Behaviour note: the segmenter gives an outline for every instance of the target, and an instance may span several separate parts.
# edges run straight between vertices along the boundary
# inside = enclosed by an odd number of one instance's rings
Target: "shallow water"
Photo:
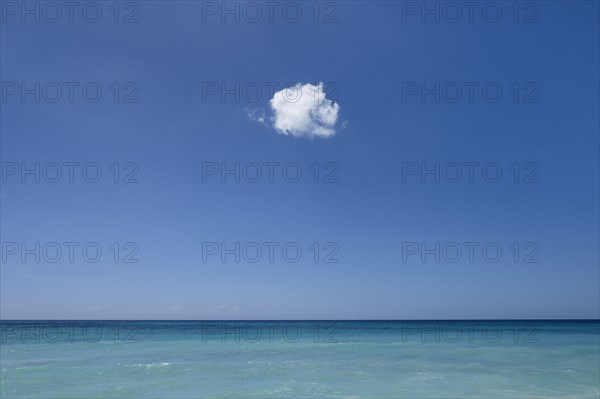
[[[1,321],[0,398],[149,398],[313,398],[332,397],[357,398],[600,398],[600,323],[596,321],[477,321],[403,322],[397,321],[291,322],[139,322]]]

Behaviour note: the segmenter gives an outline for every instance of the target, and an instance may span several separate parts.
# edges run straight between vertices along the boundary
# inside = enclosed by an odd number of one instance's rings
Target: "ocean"
[[[2,321],[0,347],[0,398],[382,398],[600,398],[600,321],[489,321],[85,321]]]

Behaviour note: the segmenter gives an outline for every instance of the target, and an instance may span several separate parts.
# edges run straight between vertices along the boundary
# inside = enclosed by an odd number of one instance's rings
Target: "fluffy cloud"
[[[324,90],[324,84],[320,83],[316,85],[298,83],[275,93],[270,101],[272,117],[268,118],[265,114],[247,110],[248,117],[257,122],[265,124],[269,120],[277,132],[284,135],[291,135],[297,137],[330,137],[336,134],[335,128],[340,110],[340,105],[327,99]]]
[[[296,85],[289,87],[275,93],[270,102],[271,108],[274,114],[273,119],[273,127],[281,134],[290,135],[298,137],[329,137],[335,135],[335,127],[340,109],[339,105],[326,98],[323,82],[317,85],[296,83]]]

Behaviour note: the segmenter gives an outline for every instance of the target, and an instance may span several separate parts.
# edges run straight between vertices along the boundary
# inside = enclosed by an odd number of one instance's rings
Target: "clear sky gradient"
[[[265,13],[257,24],[246,20],[255,14],[240,15],[240,23],[198,1],[139,1],[136,8],[121,9],[115,24],[111,2],[101,2],[102,20],[90,24],[75,10],[74,21],[34,22],[4,7],[0,34],[2,95],[0,152],[3,169],[1,208],[0,318],[7,319],[311,319],[598,318],[600,310],[599,239],[599,7],[597,1],[546,1],[515,12],[510,2],[499,2],[503,16],[495,24],[482,16],[482,5],[453,24],[454,11],[446,8],[439,21],[410,7],[420,3],[344,1],[320,6],[316,24],[313,3],[301,3],[302,16],[296,24],[285,19],[278,7],[271,23]],[[270,120],[269,96],[264,82],[276,82],[279,90],[288,84],[329,82],[325,92],[340,108],[333,137],[295,137],[278,133]],[[242,166],[252,162],[298,163],[304,174],[297,184],[284,180],[278,168],[271,184],[265,172],[258,183],[203,174],[210,162],[233,168],[237,161]],[[71,162],[98,162],[103,174],[99,183],[86,183],[77,167],[73,184],[65,174],[56,184],[11,172],[13,166]],[[464,173],[457,183],[405,173],[413,166],[433,168],[436,162],[443,166],[472,162],[500,164],[503,177],[496,183],[487,182],[476,167],[473,183]],[[255,263],[206,253],[206,243],[236,244],[278,242],[272,264],[265,255]],[[53,242],[78,242],[72,264],[65,251],[56,264],[14,252],[10,242],[33,247]],[[435,255],[407,254],[411,242],[431,248],[451,243],[477,242],[472,263],[466,253],[454,264],[452,248],[436,263]],[[221,98],[205,92],[212,82],[230,89],[253,81],[266,88],[254,103],[254,92]],[[66,89],[57,103],[48,82],[77,82],[71,103]],[[95,104],[82,98],[81,87],[95,81],[102,89],[102,98]],[[96,264],[83,259],[80,248],[93,241],[104,251]],[[298,263],[287,261],[280,252],[285,243],[297,243],[303,251]],[[480,255],[485,243],[496,243],[504,251],[495,264]],[[46,88],[38,104],[33,93],[21,98],[21,82]],[[486,83],[503,91],[495,103],[481,93]],[[419,90],[432,88],[440,81],[440,100]],[[137,247],[136,263],[126,263],[123,258]],[[468,81],[476,84],[472,101],[468,97]],[[113,183],[115,162],[119,163],[119,183]],[[463,89],[462,97],[454,102],[456,84]],[[247,114],[268,116],[262,124]],[[114,242],[119,243],[118,263],[114,261]],[[137,183],[122,182],[131,171]],[[119,100],[115,101],[115,82],[119,82]],[[321,247],[316,262],[313,242]],[[128,15],[140,22],[122,23]],[[321,171],[314,183],[315,162]],[[322,182],[330,172],[335,182]],[[515,183],[514,163],[520,171]]]

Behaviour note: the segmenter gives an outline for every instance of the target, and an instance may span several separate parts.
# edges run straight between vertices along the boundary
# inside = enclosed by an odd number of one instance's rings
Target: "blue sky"
[[[274,21],[220,20],[221,14],[206,14],[207,2],[137,2],[138,8],[122,9],[117,24],[109,2],[100,2],[103,17],[96,23],[86,22],[76,10],[73,23],[24,20],[4,7],[0,34],[2,95],[0,155],[2,160],[0,317],[7,319],[307,319],[598,318],[600,313],[598,152],[599,112],[599,6],[593,1],[547,1],[530,8],[523,3],[516,21],[509,2],[499,2],[503,16],[493,24],[476,9],[473,21],[435,22],[432,16],[408,13],[416,3],[347,1],[320,6],[319,20],[332,13],[337,23],[315,23],[312,4],[298,2],[303,12],[299,22],[291,24],[275,9]],[[231,87],[276,82],[278,91],[289,85],[327,82],[325,107],[338,105],[332,137],[298,137],[279,133],[270,118],[277,116],[264,92],[257,102],[214,95],[203,98],[203,89],[213,82]],[[203,175],[203,165],[244,165],[297,162],[303,173],[299,183],[289,183],[277,174],[271,184],[264,176],[257,184]],[[87,183],[77,172],[71,184],[65,174],[56,184],[8,173],[13,165],[33,167],[37,161],[41,168],[53,162],[97,163],[103,172],[99,183]],[[495,184],[482,179],[480,165],[472,183],[464,176],[456,183],[402,174],[409,164],[433,168],[437,162],[441,167],[469,162],[499,165],[503,177]],[[203,253],[209,243],[236,244],[278,242],[273,263],[264,256],[256,263]],[[473,263],[464,255],[455,263],[405,253],[411,242],[431,248],[453,243],[477,242]],[[65,254],[55,263],[14,254],[12,243],[46,246],[51,243],[78,242],[72,264]],[[49,102],[50,90],[36,103],[33,95],[10,94],[23,83],[52,89],[48,82],[76,82],[74,101]],[[102,87],[102,98],[93,104],[82,97],[80,88],[91,81]],[[104,253],[96,264],[84,260],[80,248],[93,241]],[[304,251],[298,263],[287,262],[279,249],[292,242]],[[447,97],[408,95],[408,88],[434,88],[437,81]],[[481,248],[490,242],[502,249],[502,256],[495,264],[481,256]],[[464,89],[475,83],[473,102],[464,93],[456,102],[447,101],[456,85]],[[496,103],[485,99],[480,89],[485,85],[502,88],[502,96]],[[136,184],[121,181],[134,168],[137,164]],[[122,261],[136,247],[138,264]],[[337,263],[324,263],[324,256],[334,250]],[[125,24],[120,20],[131,13],[140,22]],[[321,181],[335,167],[335,183]],[[119,183],[112,182],[115,162],[120,170]],[[315,162],[321,171],[318,183],[313,182]],[[121,101],[137,87],[133,103]],[[533,250],[537,264],[522,261]],[[115,241],[120,248],[118,263],[113,260]],[[114,102],[115,82],[119,82],[119,102]],[[320,247],[318,262],[314,261],[314,242]],[[262,124],[247,115],[266,115]],[[514,183],[514,162],[521,172]],[[523,182],[531,171],[536,182]]]

